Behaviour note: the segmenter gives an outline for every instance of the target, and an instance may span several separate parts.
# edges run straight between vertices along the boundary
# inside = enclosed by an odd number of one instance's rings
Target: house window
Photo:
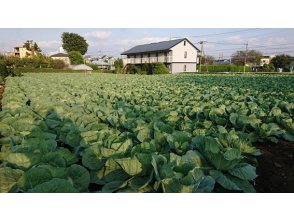
[[[184,41],[184,46],[186,46],[186,41]]]
[[[187,52],[185,50],[184,54],[184,58],[187,58]]]
[[[184,65],[184,71],[186,71],[186,65]]]

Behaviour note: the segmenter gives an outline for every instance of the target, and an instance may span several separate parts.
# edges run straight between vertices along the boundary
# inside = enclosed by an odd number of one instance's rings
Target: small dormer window
[[[184,46],[186,46],[186,41],[184,41]]]

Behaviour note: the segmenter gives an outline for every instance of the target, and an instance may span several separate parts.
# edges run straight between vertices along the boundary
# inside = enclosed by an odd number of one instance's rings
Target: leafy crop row
[[[188,74],[152,76],[140,76],[97,74],[86,76],[82,74],[27,74],[20,78],[8,77],[2,102],[3,110],[0,114],[0,132],[5,137],[1,139],[0,192],[7,192],[147,192],[250,192],[254,192],[257,161],[260,151],[252,146],[252,142],[268,140],[277,142],[279,137],[294,142],[294,124],[292,120],[294,112],[293,76],[258,75],[202,75]]]

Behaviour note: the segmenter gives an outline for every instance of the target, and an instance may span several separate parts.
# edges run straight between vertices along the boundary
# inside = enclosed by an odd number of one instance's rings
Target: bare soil
[[[278,144],[268,141],[261,143],[257,142],[252,145],[256,147],[261,151],[262,155],[257,157],[258,165],[256,171],[259,176],[255,180],[256,183],[255,188],[258,193],[294,193],[294,143],[279,139]]]

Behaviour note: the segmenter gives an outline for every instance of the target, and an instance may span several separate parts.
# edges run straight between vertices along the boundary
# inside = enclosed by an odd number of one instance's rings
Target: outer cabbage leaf
[[[13,193],[18,191],[17,181],[21,178],[24,172],[24,171],[17,169],[13,169],[9,167],[4,167],[6,168],[0,168],[0,193],[6,193],[10,192]]]
[[[79,191],[74,188],[69,181],[68,181],[64,179],[55,178],[51,180],[38,185],[32,189],[28,190],[28,193],[78,193]]]

